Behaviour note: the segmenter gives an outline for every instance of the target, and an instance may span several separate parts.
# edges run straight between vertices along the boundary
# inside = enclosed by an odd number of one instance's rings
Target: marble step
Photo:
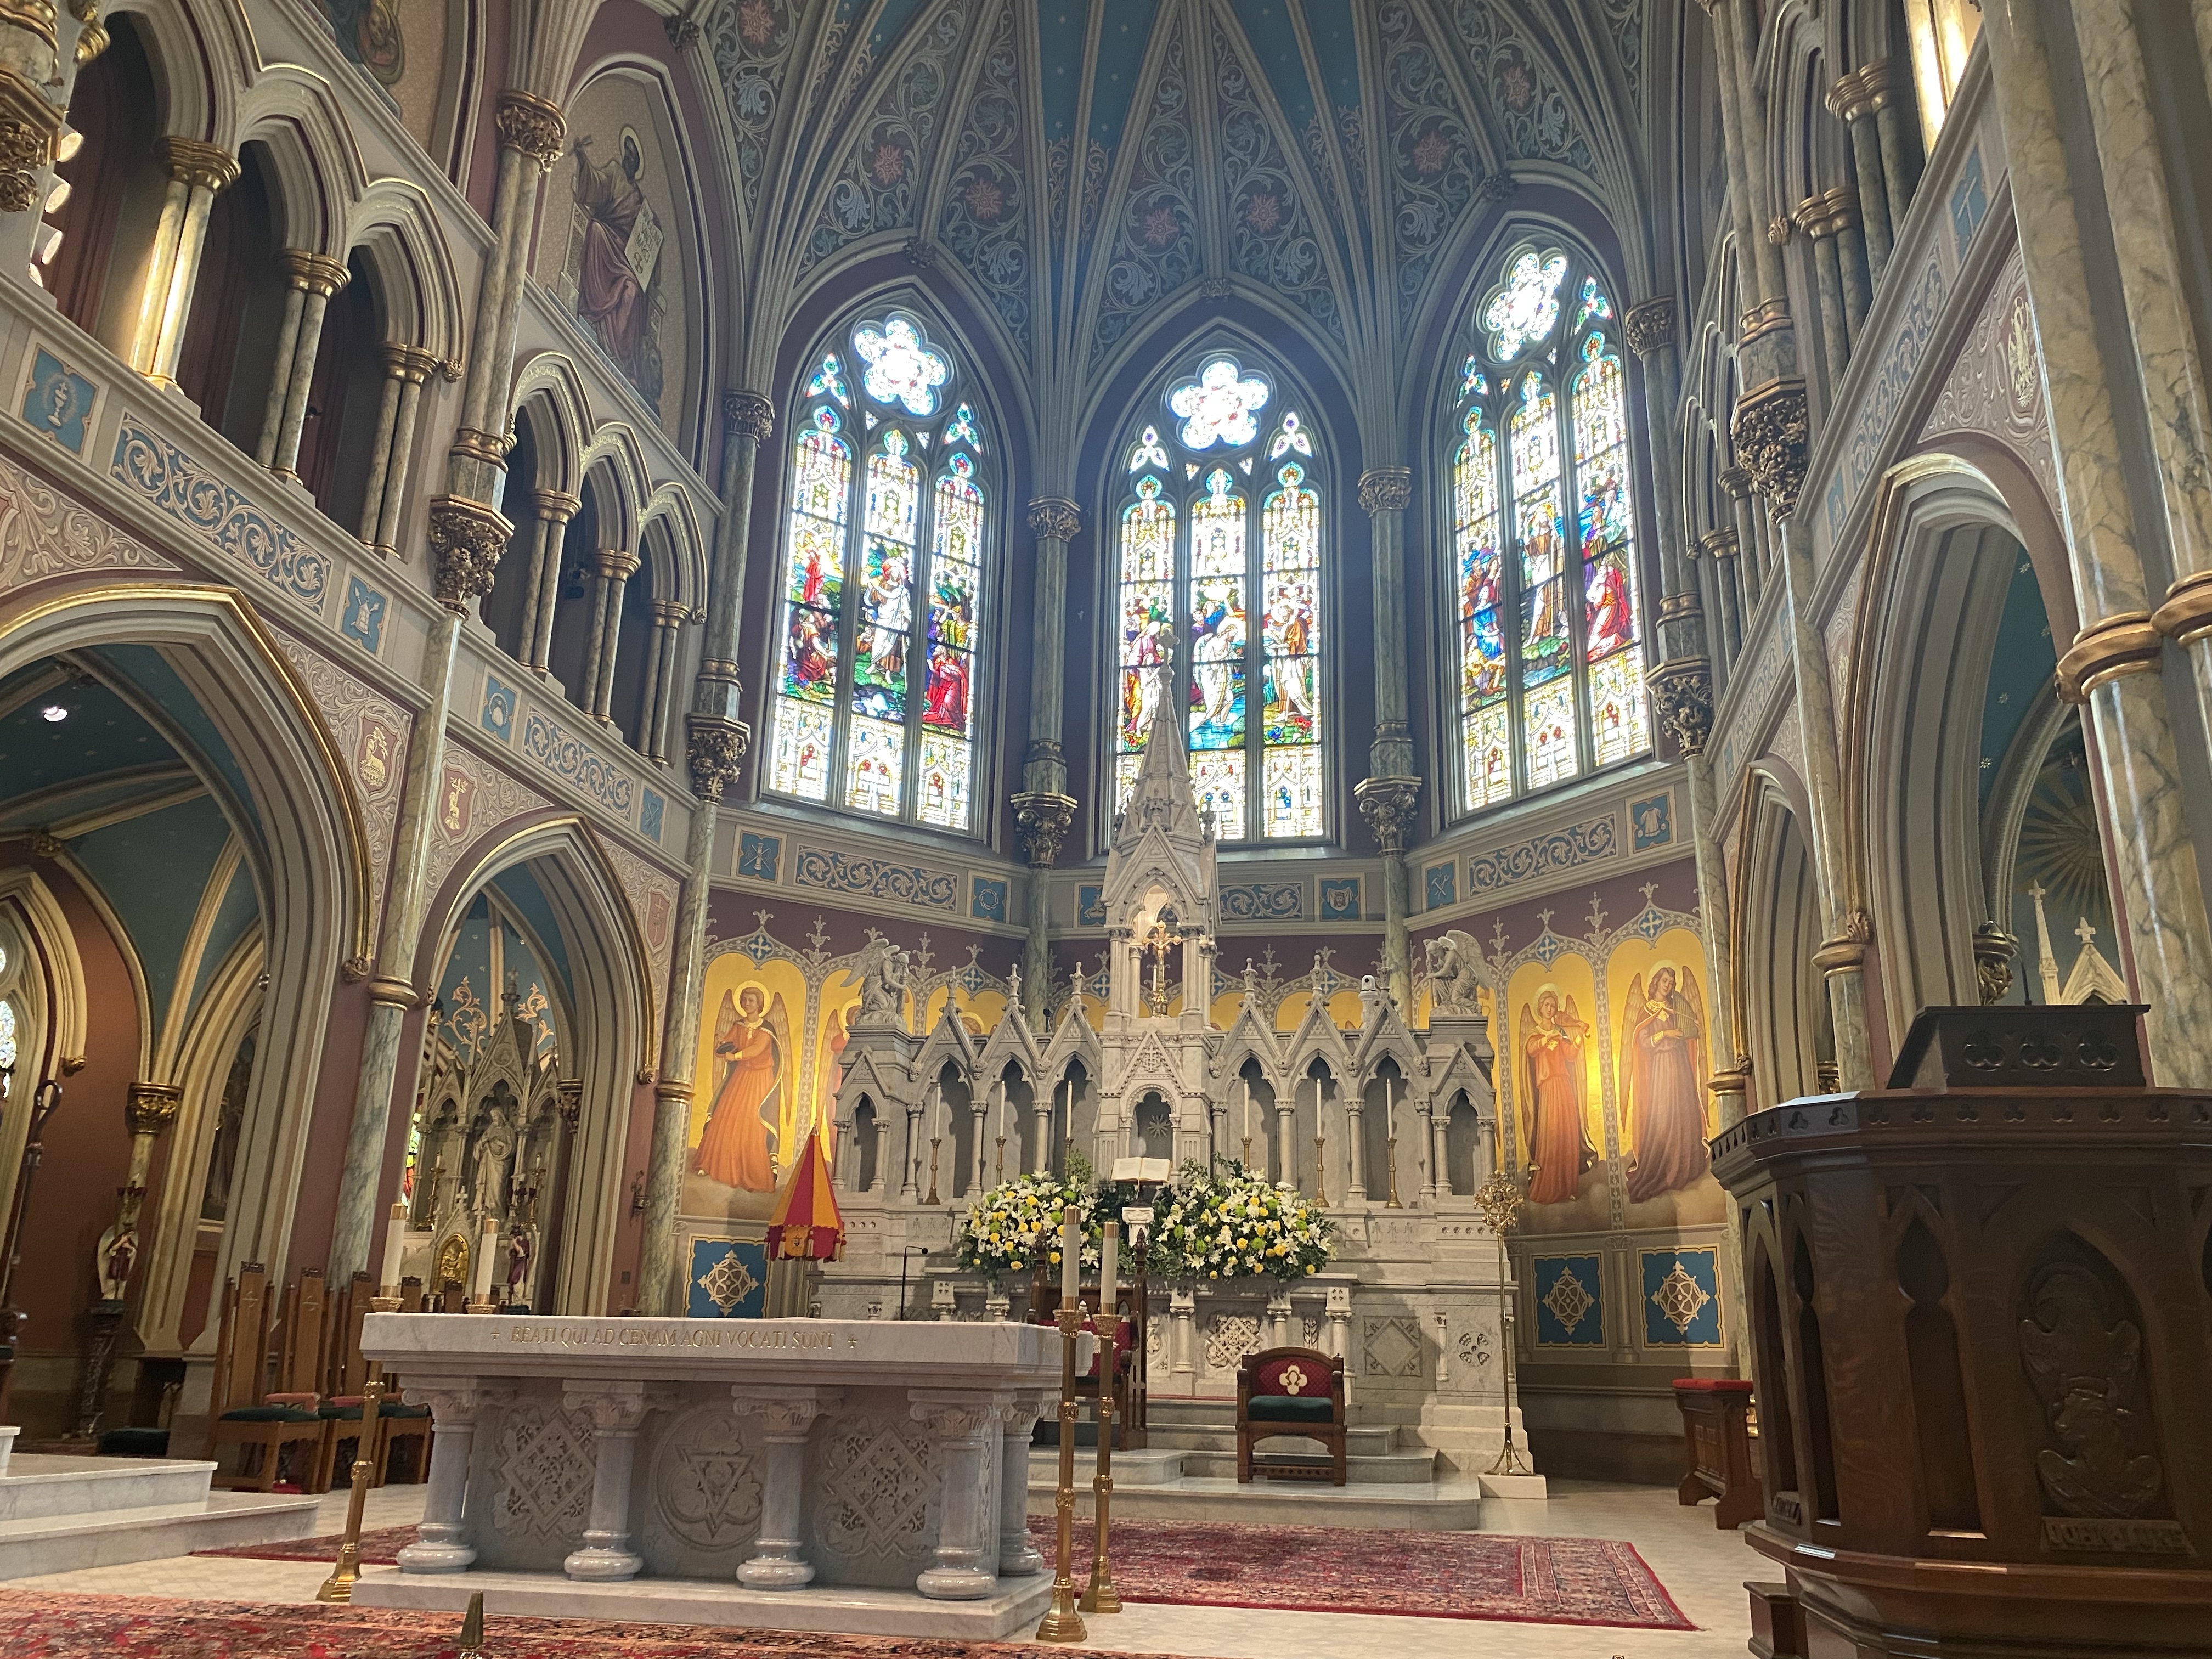
[[[208,1498],[216,1463],[204,1461],[137,1459],[21,1453],[11,1457],[6,1475],[0,1475],[0,1523],[46,1517],[72,1516],[201,1504]]]
[[[1162,1424],[1155,1412],[1146,1425],[1151,1445],[1197,1452],[1234,1453],[1236,1438],[1233,1418],[1216,1424]],[[1396,1429],[1391,1425],[1369,1426],[1352,1425],[1346,1431],[1346,1453],[1352,1457],[1386,1455],[1396,1450]]]
[[[1425,1449],[1416,1451],[1398,1451],[1367,1455],[1347,1454],[1346,1482],[1366,1485],[1414,1485],[1434,1482],[1437,1459],[1433,1450]],[[1226,1451],[1187,1451],[1182,1454],[1182,1474],[1188,1479],[1235,1478],[1236,1458],[1233,1448]],[[1295,1443],[1282,1441],[1255,1448],[1255,1461],[1264,1461],[1272,1450],[1285,1456],[1300,1455]],[[1310,1449],[1313,1455],[1324,1455],[1316,1442]]]
[[[218,1492],[198,1503],[145,1506],[68,1516],[40,1516],[0,1522],[0,1580],[186,1555],[197,1551],[302,1538],[314,1534],[319,1499],[306,1495]]]
[[[1116,1492],[1125,1487],[1157,1486],[1174,1481],[1182,1477],[1185,1453],[1176,1450],[1152,1448],[1139,1450],[1116,1450],[1109,1465]],[[1030,1453],[1029,1480],[1032,1490],[1041,1483],[1048,1489],[1056,1486],[1059,1464],[1057,1450],[1035,1447]],[[1095,1450],[1079,1447],[1074,1462],[1077,1491],[1087,1493],[1097,1471]]]

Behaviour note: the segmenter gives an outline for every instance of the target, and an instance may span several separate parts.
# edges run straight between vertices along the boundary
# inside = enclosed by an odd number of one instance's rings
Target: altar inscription
[[[517,1321],[508,1337],[509,1343],[574,1347],[696,1349],[726,1349],[762,1352],[818,1353],[836,1350],[839,1333],[825,1330],[796,1330],[782,1327],[746,1327],[739,1328],[673,1329],[645,1326],[610,1326],[605,1323]],[[846,1333],[847,1347],[856,1351],[860,1346],[856,1334]]]

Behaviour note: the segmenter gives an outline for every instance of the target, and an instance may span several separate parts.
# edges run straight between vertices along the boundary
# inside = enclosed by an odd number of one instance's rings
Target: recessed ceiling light
[[[69,718],[70,711],[65,706],[57,703],[46,705],[40,711],[43,719],[51,723],[58,723]]]

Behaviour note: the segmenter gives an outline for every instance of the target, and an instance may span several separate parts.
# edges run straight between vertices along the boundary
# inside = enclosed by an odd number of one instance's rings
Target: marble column
[[[1847,184],[1834,185],[1814,198],[1824,233],[1834,249],[1847,340],[1851,349],[1858,343],[1872,298],[1865,241],[1860,222],[1860,198],[1855,186]]]
[[[1679,385],[1677,307],[1673,297],[1662,295],[1631,307],[1623,316],[1623,332],[1628,346],[1639,360],[1650,453],[1647,475],[1652,483],[1662,605],[1658,631],[1662,660],[1703,657],[1706,652],[1702,606],[1679,607],[1669,617],[1662,602],[1669,597],[1697,594],[1694,576],[1688,568],[1682,515],[1677,488],[1680,471],[1678,438]]]
[[[656,1086],[639,1271],[639,1309],[646,1314],[678,1315],[686,1304],[678,1267],[677,1223],[694,1085],[708,904],[719,807],[737,782],[751,732],[739,715],[741,694],[735,659],[737,630],[744,595],[754,474],[759,446],[773,431],[773,405],[761,393],[726,391],[721,404],[725,425],[720,484],[723,509],[710,565],[702,659],[686,721],[689,772],[696,799],[687,843],[687,876],[678,910],[662,1053]]]
[[[1277,1187],[1287,1193],[1301,1190],[1297,1172],[1297,1149],[1294,1121],[1296,1086],[1296,1082],[1278,1099],[1276,1113],[1278,1175]],[[1318,1120],[1319,1092],[1316,1084],[1316,1113]]]
[[[966,1196],[972,1197],[984,1190],[990,1183],[988,1173],[989,1091],[970,1095],[971,1125],[971,1158]]]
[[[1785,211],[1779,196],[1779,182],[1771,176],[1766,98],[1759,82],[1758,62],[1763,0],[1717,0],[1713,16],[1723,26],[1716,32],[1733,64],[1738,115],[1736,133],[1753,196],[1753,211],[1767,234],[1753,235],[1748,261],[1756,281],[1745,283],[1744,293],[1762,301],[1786,301],[1788,288],[1777,228],[1786,230]],[[1743,385],[1757,388],[1764,374],[1778,372],[1763,368],[1744,375]]]
[[[2077,201],[2055,101],[2048,41],[2039,14],[2001,6],[1987,13],[1983,27],[2009,164],[2026,276],[2038,327],[2081,631],[2059,660],[2060,695],[2087,704],[2098,782],[2139,994],[2150,1008],[2144,1019],[2156,1081],[2172,1087],[2212,1085],[2212,927],[2208,927],[2204,888],[2183,799],[2180,742],[2160,666],[2164,644],[2151,616],[2158,599],[2148,577],[2089,289],[2078,215],[2051,206]]]
[[[922,1195],[920,1182],[922,1106],[919,1100],[906,1104],[907,1134],[903,1155],[900,1198],[910,1206],[920,1204]]]
[[[1364,1150],[1364,1101],[1356,1079],[1348,1085],[1344,1099],[1344,1114],[1347,1150],[1347,1203],[1362,1203],[1367,1199]]]
[[[1037,1092],[1032,1102],[1036,1132],[1031,1163],[1031,1173],[1040,1175],[1048,1174],[1054,1114],[1057,1110],[1059,1092],[1065,1084],[1055,1082]]]
[[[650,642],[647,682],[641,704],[635,747],[651,761],[666,761],[668,716],[673,696],[673,680],[681,628],[690,614],[681,601],[655,599],[652,606],[653,626]]]
[[[763,1421],[763,1447],[761,1473],[762,1517],[754,1554],[736,1569],[737,1582],[750,1590],[799,1589],[813,1580],[816,1569],[804,1559],[803,1514],[805,1449],[813,1421],[842,1404],[842,1392],[802,1386],[770,1391],[749,1383],[732,1386],[732,1406],[738,1416],[757,1415]]]
[[[593,1478],[587,1524],[578,1548],[564,1559],[563,1570],[571,1579],[595,1582],[628,1580],[641,1571],[643,1559],[631,1549],[631,1489],[637,1431],[652,1404],[644,1382],[575,1381],[564,1383],[563,1410],[588,1414],[594,1433]]]
[[[240,168],[235,157],[213,145],[173,137],[162,138],[158,149],[169,181],[146,264],[138,317],[128,356],[132,367],[156,385],[172,387],[193,299],[213,198],[237,180]]]
[[[398,540],[412,463],[412,453],[422,390],[431,373],[448,368],[425,349],[409,344],[386,343],[378,350],[386,374],[358,538],[384,559],[398,556]]]
[[[1850,138],[1872,289],[1879,289],[1893,248],[1894,239],[1879,135],[1874,118],[1872,99],[1858,70],[1839,76],[1832,86],[1826,100],[1831,112],[1845,123]]]
[[[1042,1395],[1019,1398],[1000,1407],[1000,1463],[997,1571],[1000,1577],[1033,1577],[1047,1571],[1047,1563],[1036,1547],[1027,1524],[1028,1472],[1035,1423],[1056,1409],[1057,1395]]]
[[[1736,601],[1741,625],[1747,627],[1758,610],[1766,565],[1766,546],[1761,534],[1765,519],[1753,500],[1752,481],[1748,471],[1741,465],[1732,465],[1720,471],[1717,480],[1729,497],[1731,511],[1735,520],[1735,536],[1730,546],[1738,561],[1731,581],[1731,593],[1740,591],[1741,599]]]
[[[2117,266],[2142,393],[2175,580],[2154,613],[2153,626],[2183,647],[2206,728],[2212,731],[2212,454],[2207,454],[2212,417],[2205,363],[2190,301],[2194,263],[2185,255],[2145,62],[2145,44],[2133,9],[2113,0],[2074,0],[2081,64],[2118,255]]]
[[[626,583],[640,567],[636,555],[620,548],[600,548],[596,554],[597,583],[586,636],[587,660],[585,683],[578,705],[601,724],[611,724],[610,713]]]
[[[1763,234],[1746,163],[1747,145],[1743,132],[1737,60],[1729,36],[1729,11],[1723,0],[1698,0],[1709,15],[1713,33],[1724,166],[1728,179],[1730,220],[1741,268],[1740,288],[1747,301],[1753,296],[1759,283],[1753,264],[1758,256],[1754,251]]]
[[[1850,358],[1850,336],[1846,317],[1836,240],[1836,227],[1826,213],[1825,193],[1800,203],[1795,216],[1796,224],[1811,244],[1815,289],[1818,299],[1820,337],[1832,394],[1840,387]]]
[[[1030,867],[1025,896],[1028,934],[1022,960],[1024,1015],[1033,1029],[1042,1029],[1050,989],[1050,873],[1071,826],[1078,802],[1070,793],[1063,746],[1066,565],[1068,546],[1081,531],[1080,513],[1075,502],[1061,497],[1046,495],[1029,503],[1027,523],[1035,540],[1029,739],[1020,791],[1013,796],[1017,834]]]
[[[344,262],[300,248],[279,249],[276,258],[289,282],[285,305],[255,459],[280,477],[295,477],[297,457],[328,300],[350,279]]]
[[[478,1417],[497,1413],[513,1402],[517,1391],[511,1386],[463,1382],[404,1391],[409,1404],[427,1407],[431,1413],[432,1443],[423,1513],[416,1540],[398,1552],[397,1563],[404,1573],[459,1572],[471,1567],[476,1558],[465,1521],[465,1502]]]
[[[421,670],[426,702],[417,713],[410,736],[396,836],[374,961],[350,964],[359,976],[368,977],[371,1005],[357,1067],[356,1091],[336,1203],[326,1272],[330,1283],[347,1284],[355,1272],[370,1269],[394,1089],[398,1087],[401,1027],[417,995],[410,976],[428,893],[425,871],[435,830],[435,790],[443,769],[453,689],[453,666],[462,622],[458,610],[448,606],[433,614]]]
[[[1909,75],[1899,76],[1890,58],[1864,64],[1858,71],[1859,89],[1874,125],[1881,157],[1887,214],[1893,233],[1900,231],[1922,174],[1924,160],[1914,94]]]
[[[1423,1200],[1433,1203],[1439,1194],[1449,1190],[1448,1183],[1443,1173],[1440,1149],[1443,1143],[1436,1103],[1432,1098],[1424,1098],[1418,1104],[1417,1112],[1421,1126],[1422,1140],[1428,1152],[1420,1190]]]
[[[1382,860],[1383,939],[1382,955],[1390,996],[1401,1014],[1411,1014],[1413,991],[1407,927],[1410,893],[1406,848],[1418,830],[1418,804],[1423,781],[1418,773],[1410,733],[1407,654],[1401,650],[1379,649],[1374,653],[1376,725],[1370,747],[1369,775],[1354,787],[1357,806],[1375,835]],[[1390,638],[1404,626],[1407,613],[1403,571],[1404,515],[1412,501],[1412,471],[1404,466],[1380,466],[1364,472],[1358,486],[1360,506],[1370,515],[1374,622],[1379,637]]]
[[[933,1443],[942,1474],[943,1506],[933,1563],[916,1577],[916,1588],[923,1596],[937,1600],[977,1600],[995,1593],[1000,1549],[1000,1515],[982,1500],[989,1487],[984,1461],[1000,1423],[1001,1401],[966,1392],[909,1389],[910,1415],[925,1426]],[[1002,1447],[991,1445],[988,1451],[1002,1455]]]
[[[525,629],[521,649],[527,665],[543,677],[549,673],[552,635],[560,594],[562,558],[566,526],[581,507],[580,498],[556,489],[534,489],[530,499],[535,510],[530,581],[526,592]]]
[[[1747,570],[1740,554],[1739,532],[1731,526],[1711,532],[1701,541],[1717,592],[1718,620],[1723,659],[1732,664],[1741,653],[1744,617],[1739,580]]]

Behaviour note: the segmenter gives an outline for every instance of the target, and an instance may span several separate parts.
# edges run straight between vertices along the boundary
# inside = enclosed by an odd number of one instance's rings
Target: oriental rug
[[[1632,1544],[1618,1540],[1480,1534],[1127,1521],[1114,1528],[1112,1567],[1116,1588],[1126,1602],[1681,1630],[1693,1629]],[[326,1537],[202,1553],[262,1559],[328,1562],[335,1558],[339,1539]],[[390,1565],[414,1536],[414,1528],[364,1532],[360,1556],[363,1565]],[[1093,1538],[1089,1522],[1077,1523],[1074,1553],[1079,1579],[1086,1578]],[[1033,1540],[1048,1559],[1054,1547],[1052,1522],[1032,1517]]]

